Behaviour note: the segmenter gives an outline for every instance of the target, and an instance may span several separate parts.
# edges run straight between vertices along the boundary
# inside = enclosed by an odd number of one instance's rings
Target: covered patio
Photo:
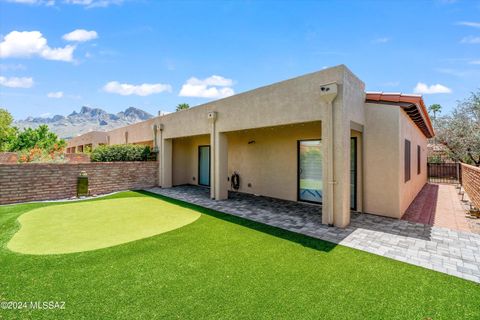
[[[240,217],[313,237],[412,264],[474,281],[480,282],[480,235],[455,231],[439,227],[391,218],[367,214],[351,213],[351,223],[347,228],[329,227],[322,223],[321,206],[317,205],[248,194],[230,191],[227,200],[211,200],[210,195],[210,189],[205,187],[185,185],[169,188],[152,188],[147,191]]]

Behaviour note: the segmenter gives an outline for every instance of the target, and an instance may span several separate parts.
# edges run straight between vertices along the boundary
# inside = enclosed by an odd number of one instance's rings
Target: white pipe
[[[334,184],[336,184],[335,178],[334,167],[334,157],[333,153],[334,151],[333,144],[334,140],[333,119],[334,114],[333,105],[333,99],[327,103],[328,113],[328,134],[329,140],[327,143],[327,162],[328,170],[331,179],[329,180],[327,185],[328,191],[327,193],[328,197],[327,201],[328,205],[327,204],[328,213],[327,211],[328,221],[329,226],[334,224],[334,212],[333,208],[334,190]]]

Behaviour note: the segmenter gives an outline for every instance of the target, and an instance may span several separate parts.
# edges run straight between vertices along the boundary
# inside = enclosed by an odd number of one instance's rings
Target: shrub
[[[18,152],[18,162],[23,163],[62,163],[67,162],[64,155],[63,148],[55,144],[50,150],[42,149],[36,146],[28,150],[23,150]]]
[[[91,154],[91,162],[102,162],[125,161],[147,161],[150,155],[151,151],[149,146],[128,144],[126,145],[116,145],[100,146],[94,149]]]

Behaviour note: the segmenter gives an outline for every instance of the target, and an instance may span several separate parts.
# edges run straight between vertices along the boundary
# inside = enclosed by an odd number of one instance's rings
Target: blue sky
[[[102,108],[110,112],[118,112],[130,106],[139,107],[155,115],[159,110],[172,111],[178,103],[188,102],[191,106],[339,64],[345,64],[364,81],[368,91],[421,92],[427,104],[440,103],[448,113],[458,101],[480,87],[480,1],[474,1],[317,1],[232,1],[193,2],[188,1],[54,0],[11,0],[0,2],[0,106],[5,107],[18,119],[28,116],[67,114],[85,105]]]

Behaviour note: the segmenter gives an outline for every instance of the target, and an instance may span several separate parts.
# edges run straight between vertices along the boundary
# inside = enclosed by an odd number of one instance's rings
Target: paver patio
[[[226,213],[307,235],[317,238],[430,269],[480,283],[480,235],[407,221],[366,214],[352,213],[351,224],[345,229],[331,227],[321,224],[321,206],[232,192],[230,192],[228,200],[215,201],[210,199],[208,188],[193,186],[179,186],[171,188],[152,188],[148,191]]]

